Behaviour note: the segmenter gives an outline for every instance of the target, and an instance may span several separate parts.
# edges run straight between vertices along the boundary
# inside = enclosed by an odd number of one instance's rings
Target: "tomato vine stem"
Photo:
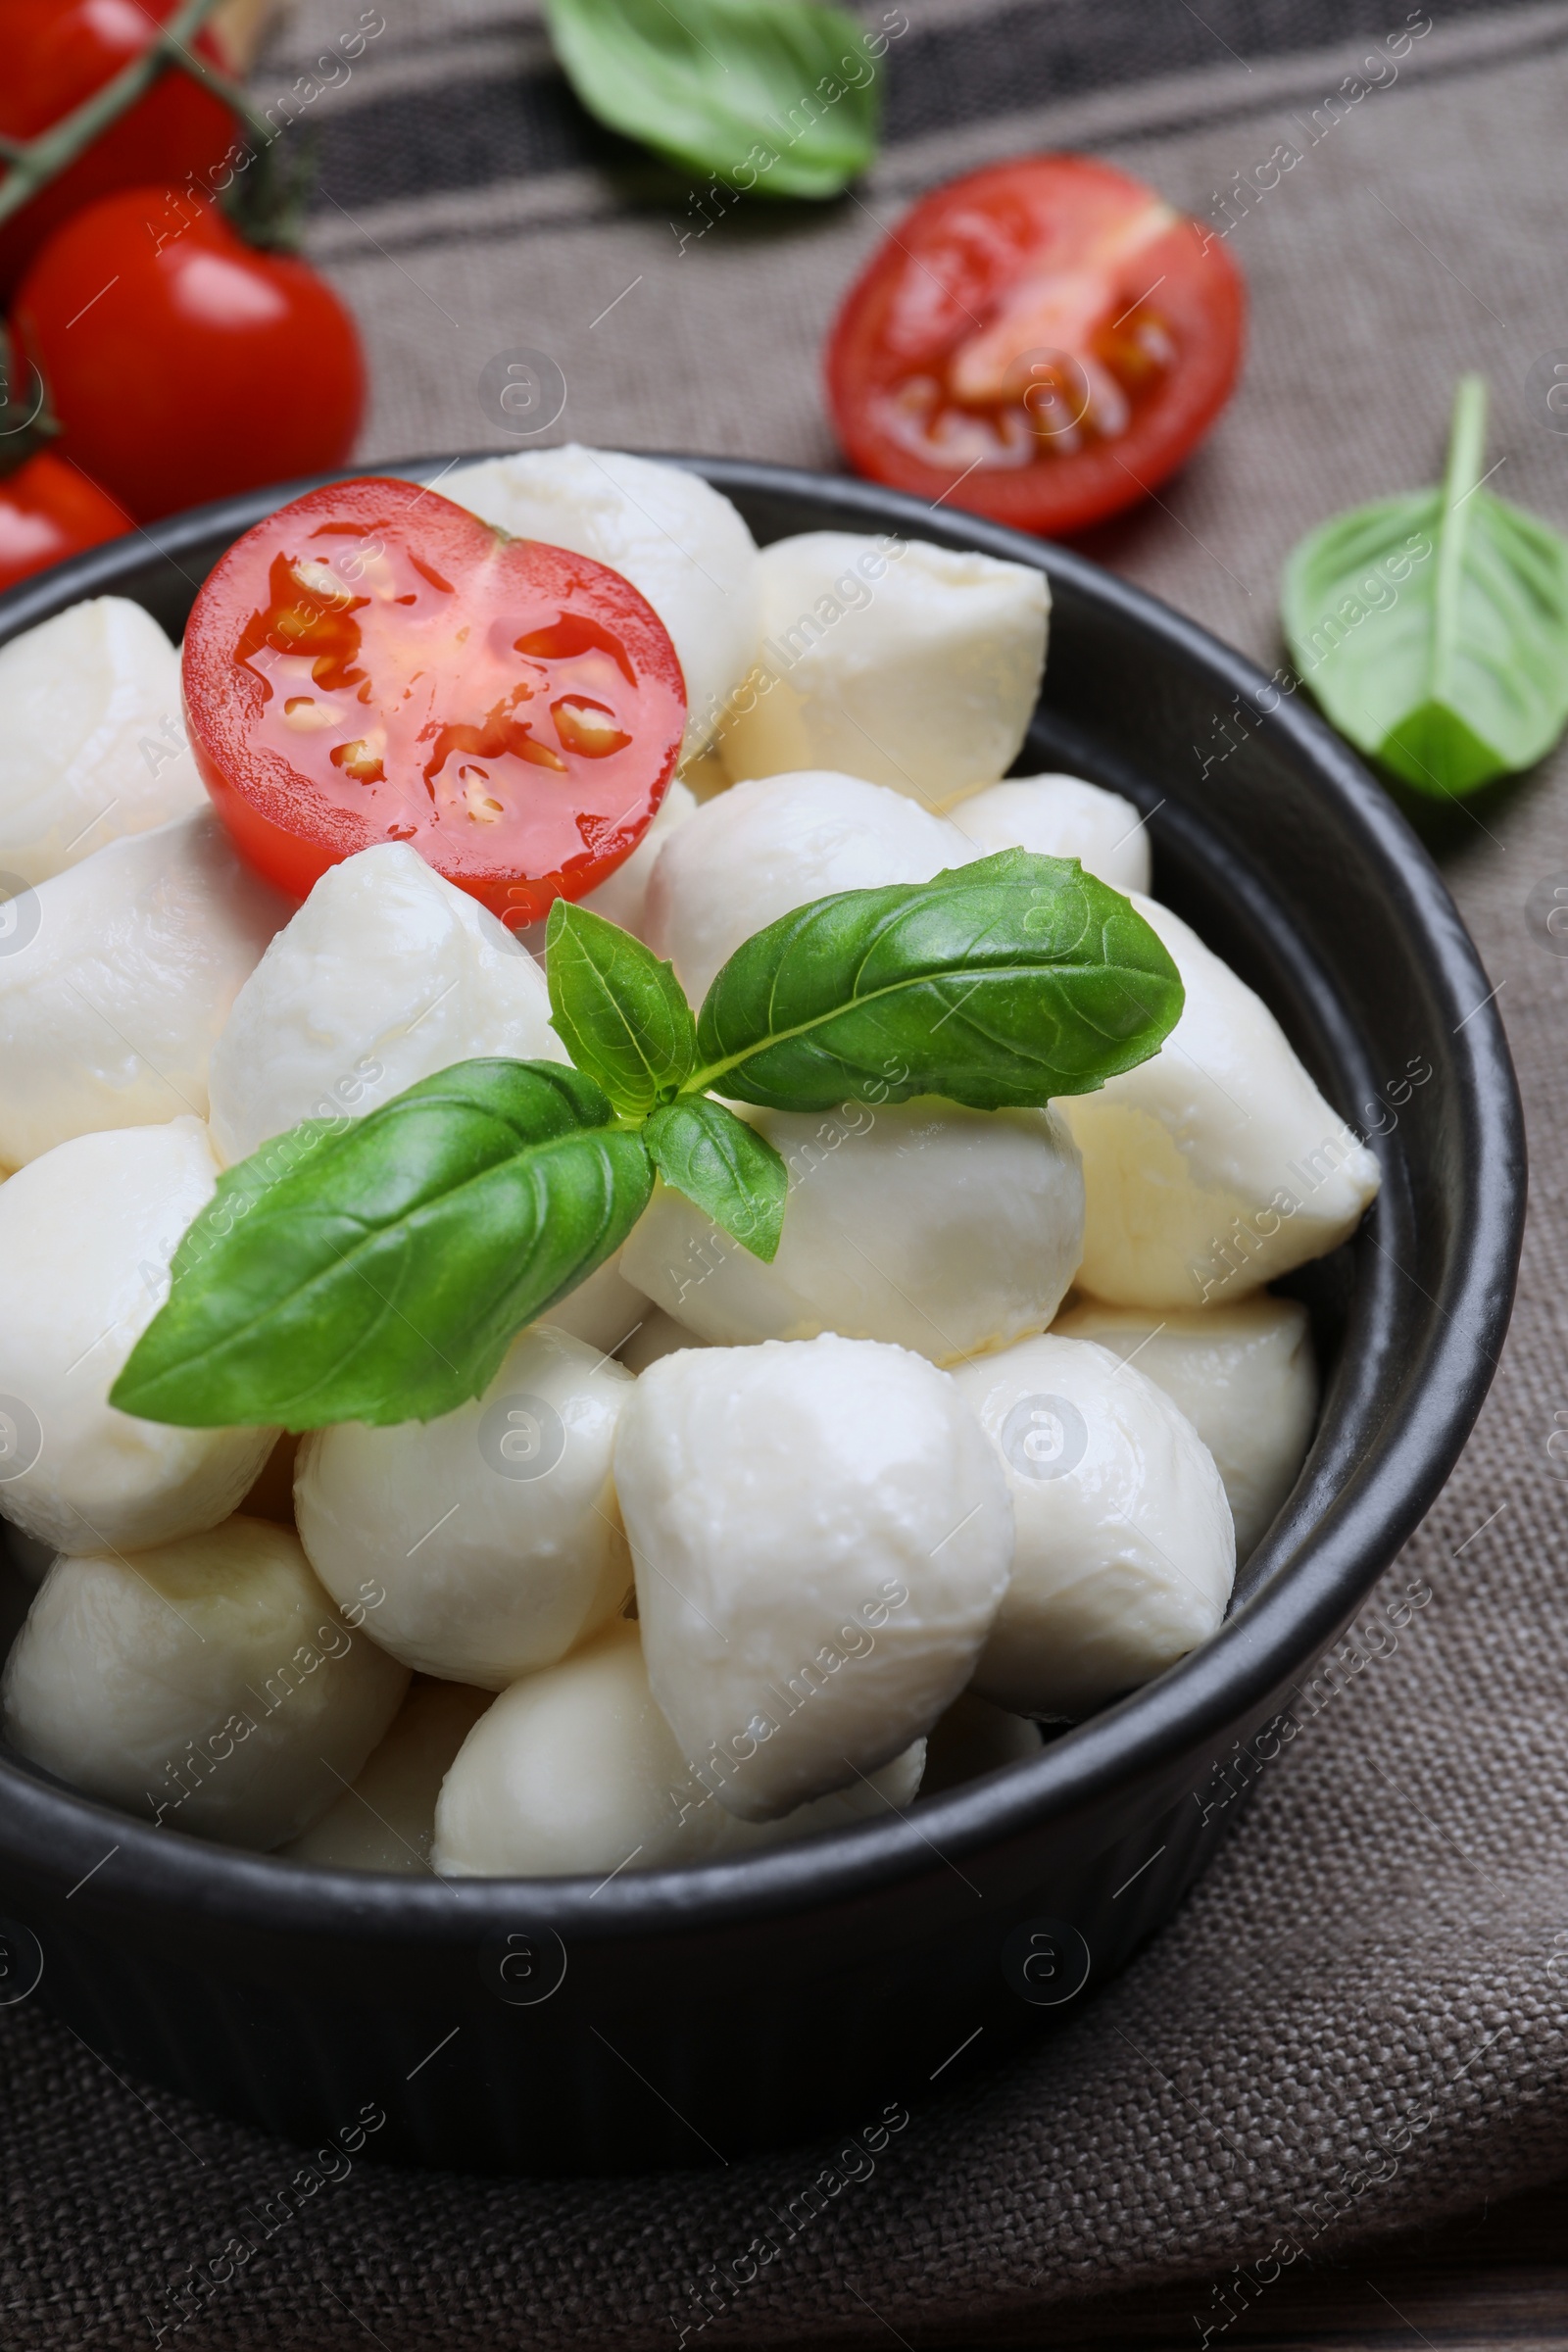
[[[70,113],[30,141],[0,141],[0,157],[9,167],[0,188],[0,223],[15,215],[44,187],[66,170],[171,68],[185,72],[232,109],[252,133],[270,142],[276,135],[273,127],[254,106],[239,84],[194,53],[187,44],[216,5],[218,0],[183,0],[146,50]]]

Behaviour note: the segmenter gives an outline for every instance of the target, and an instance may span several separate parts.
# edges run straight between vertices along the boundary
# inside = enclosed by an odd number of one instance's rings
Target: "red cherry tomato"
[[[1240,366],[1245,309],[1244,283],[1223,245],[1135,178],[1088,157],[1050,155],[991,166],[934,191],[901,221],[842,303],[827,352],[828,395],[839,434],[852,465],[874,479],[1044,535],[1078,531],[1137,500],[1184,461],[1229,398]]]
[[[130,520],[110,498],[69,465],[46,450],[39,452],[0,481],[0,590],[88,548],[122,534],[131,527]]]
[[[185,72],[171,68],[71,166],[30,199],[0,230],[0,291],[9,291],[45,239],[66,220],[113,189],[151,181],[184,183],[189,172],[204,186],[224,161],[238,126],[229,109]],[[0,135],[27,141],[56,124],[148,48],[175,0],[0,0],[0,53],[7,65],[0,90]],[[227,61],[205,29],[189,45],[209,63],[223,69]]]
[[[352,448],[364,404],[364,369],[356,328],[338,296],[306,263],[244,244],[215,208],[157,187],[110,195],[76,217],[49,241],[23,280],[13,317],[20,342],[41,369],[62,430],[61,449],[141,521],[260,485],[342,465]]]
[[[687,703],[679,661],[659,616],[629,582],[597,562],[538,542],[508,538],[429,489],[372,476],[312,491],[253,527],[219,563],[197,596],[183,642],[183,680],[190,738],[200,772],[242,856],[272,883],[299,898],[338,860],[386,840],[407,841],[438,871],[514,926],[538,920],[558,896],[575,899],[607,877],[633,850],[661,803],[680,746]]]

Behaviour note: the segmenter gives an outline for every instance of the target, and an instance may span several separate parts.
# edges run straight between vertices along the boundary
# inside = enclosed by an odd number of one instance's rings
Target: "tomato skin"
[[[0,480],[0,592],[74,555],[118,536],[132,527],[128,515],[70,465],[44,449]]]
[[[1124,212],[1160,205],[1152,189],[1097,159],[1065,154],[1021,158],[986,168],[931,192],[899,222],[843,300],[824,355],[828,397],[841,444],[857,471],[903,490],[963,508],[1018,529],[1056,536],[1083,530],[1141,499],[1185,461],[1214,421],[1234,388],[1244,353],[1246,284],[1224,244],[1196,222],[1172,214],[1159,232],[1106,271],[1107,311],[1148,299],[1174,350],[1174,359],[1156,388],[1133,405],[1127,429],[1062,455],[1049,454],[1018,465],[933,464],[890,435],[884,422],[887,399],[913,373],[951,368],[963,344],[989,329],[1023,271],[1006,268],[1031,228],[1042,237],[1037,262],[1057,238],[1069,241]],[[913,352],[906,318],[923,302],[932,317],[925,349]]]
[[[557,897],[580,898],[629,857],[659,808],[679,753],[687,710],[681,667],[662,622],[628,581],[588,558],[497,532],[438,494],[408,482],[368,476],[309,492],[258,524],[223,555],[199,592],[187,625],[181,667],[190,744],[207,791],[242,857],[277,888],[301,899],[333,863],[388,839],[407,840],[433,867],[515,928],[540,920]]]
[[[246,246],[215,207],[155,187],[121,191],[86,209],[50,239],[22,282],[14,315],[19,340],[44,376],[67,455],[141,521],[251,488],[342,465],[351,450],[364,409],[365,375],[357,329],[334,290],[302,260]]]
[[[64,221],[106,193],[151,180],[185,181],[189,172],[204,186],[224,159],[238,127],[232,112],[185,72],[171,68],[78,158],[0,227],[0,292],[8,294],[42,244]],[[0,56],[6,60],[6,76],[0,84],[0,134],[24,141],[49,129],[149,47],[157,26],[172,14],[175,0],[0,0]],[[223,71],[227,61],[208,30],[202,29],[190,44],[206,61]]]

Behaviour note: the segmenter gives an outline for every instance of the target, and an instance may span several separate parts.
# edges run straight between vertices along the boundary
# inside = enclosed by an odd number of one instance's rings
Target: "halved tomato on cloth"
[[[622,863],[653,819],[676,762],[687,708],[680,663],[659,614],[622,576],[588,558],[500,533],[435,492],[397,479],[363,478],[312,491],[259,523],[222,557],[196,598],[183,646],[184,694],[193,751],[207,788],[243,857],[279,888],[301,897],[332,863],[382,841],[407,841],[437,870],[515,927],[539,919],[557,897],[579,898]]]
[[[1215,232],[1178,214],[1145,183],[1092,158],[1052,154],[987,167],[931,193],[902,220],[846,297],[832,331],[826,359],[829,399],[840,438],[855,468],[877,480],[1050,536],[1080,530],[1138,500],[1180,465],[1211,425],[1236,382],[1242,350],[1246,293],[1239,271]]]

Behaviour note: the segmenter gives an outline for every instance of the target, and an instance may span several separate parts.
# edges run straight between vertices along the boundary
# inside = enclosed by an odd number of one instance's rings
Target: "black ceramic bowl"
[[[737,1861],[612,1879],[442,1883],[314,1870],[155,1830],[69,1790],[0,1750],[0,1907],[8,1917],[0,2000],[29,1987],[115,2066],[299,2140],[318,2140],[374,2106],[389,2119],[368,2145],[383,2155],[461,2169],[617,2170],[726,2159],[947,2091],[973,2062],[1088,1999],[1170,1913],[1204,1865],[1279,1734],[1248,1746],[1438,1495],[1487,1390],[1510,1306],[1526,1186],[1520,1105],[1489,981],[1436,870],[1386,796],[1298,698],[1280,701],[1252,666],[1183,618],[1076,555],[870,486],[725,460],[696,466],[736,502],[760,541],[822,527],[903,532],[1046,568],[1054,598],[1049,674],[1019,770],[1067,769],[1117,789],[1150,812],[1158,889],[1268,1000],[1333,1105],[1363,1126],[1415,1056],[1434,1073],[1382,1139],[1383,1195],[1357,1241],[1305,1278],[1327,1374],[1321,1426],[1296,1490],[1245,1572],[1228,1623],[1200,1652],[1021,1764],[914,1806],[911,1815]],[[177,636],[196,589],[220,551],[287,494],[270,491],[210,508],[80,558],[0,600],[0,640],[93,593],[134,597]],[[1219,718],[1236,749],[1202,770]]]

